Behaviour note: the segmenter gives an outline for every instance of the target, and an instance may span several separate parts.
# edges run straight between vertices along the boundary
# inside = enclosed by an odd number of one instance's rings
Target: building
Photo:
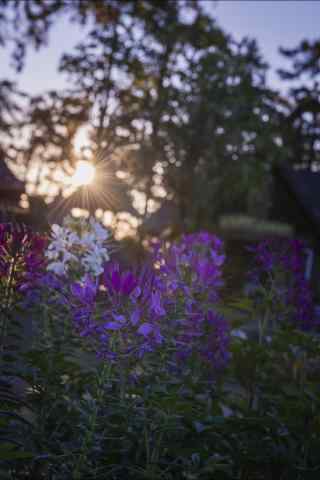
[[[320,298],[320,288],[318,284],[318,274],[320,267],[320,172],[305,168],[292,167],[287,165],[281,165],[274,168],[274,186],[272,207],[270,213],[270,217],[274,220],[289,223],[293,228],[295,237],[305,240],[308,246],[305,251],[306,255],[305,272],[306,278],[312,281],[317,297]]]
[[[0,149],[0,221],[8,221],[13,219],[19,221],[23,221],[26,214],[26,210],[20,207],[20,201],[21,197],[25,192],[25,183],[19,180],[11,171],[7,165],[2,151]]]
[[[271,219],[287,223],[293,226],[296,236],[302,237],[309,241],[314,245],[318,244],[320,239],[320,172],[313,171],[309,169],[302,169],[291,167],[287,165],[283,165],[274,168],[274,185],[272,207],[270,213]]]

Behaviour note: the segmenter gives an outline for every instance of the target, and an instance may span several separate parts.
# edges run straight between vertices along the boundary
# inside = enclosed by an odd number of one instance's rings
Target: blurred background
[[[316,244],[320,222],[318,169],[320,158],[320,34],[319,27],[320,1],[297,1],[121,0],[0,0],[0,192],[1,220],[16,219],[41,230],[71,212],[75,217],[93,214],[112,229],[117,240],[126,242],[136,254],[147,240],[154,237],[171,238],[182,232],[207,229],[223,236],[235,253],[248,240],[271,234],[304,236]],[[241,261],[242,253],[233,255]]]

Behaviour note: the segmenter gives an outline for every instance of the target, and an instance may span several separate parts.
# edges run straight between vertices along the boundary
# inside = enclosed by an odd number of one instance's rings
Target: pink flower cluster
[[[39,234],[34,233],[26,227],[8,223],[9,224],[0,224],[0,281],[8,282],[9,278],[16,291],[23,292],[31,289],[39,278],[43,275],[43,271],[46,263],[44,253],[47,243],[46,237]]]

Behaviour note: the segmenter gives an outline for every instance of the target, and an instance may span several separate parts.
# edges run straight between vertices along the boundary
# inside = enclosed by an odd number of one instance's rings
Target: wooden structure
[[[0,149],[0,221],[4,221],[14,219],[21,221],[25,215],[25,211],[21,208],[19,204],[22,194],[25,193],[25,183],[16,178],[7,165],[2,151]]]
[[[22,193],[25,193],[25,183],[17,179],[6,164],[5,159],[3,155],[0,150],[0,199],[1,203],[7,203],[13,205],[18,205]]]
[[[272,207],[270,213],[270,217],[275,220],[289,223],[294,229],[295,236],[299,238],[307,241],[306,255],[305,274],[306,278],[312,281],[317,301],[319,302],[320,296],[319,276],[320,264],[320,172],[305,168],[296,168],[286,165],[275,167],[274,174],[274,186]]]
[[[297,236],[305,238],[314,244],[318,244],[320,237],[320,172],[316,172],[309,169],[300,169],[291,167],[286,165],[282,165],[274,169],[274,186],[272,206],[270,213],[270,218],[274,220],[284,222],[293,226]]]

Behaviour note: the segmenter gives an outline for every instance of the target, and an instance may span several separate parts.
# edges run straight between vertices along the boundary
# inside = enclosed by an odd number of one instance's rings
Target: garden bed
[[[311,287],[303,278],[303,245],[298,241],[262,242],[247,254],[250,272],[246,278],[250,287],[245,295],[232,293],[222,283],[228,281],[223,268],[228,263],[219,237],[204,232],[185,236],[170,245],[154,245],[150,259],[140,268],[124,268],[112,259],[112,242],[107,231],[96,222],[79,223],[69,220],[61,227],[55,226],[49,238],[1,225],[0,235],[1,307],[0,449],[0,478],[13,480],[126,479],[295,479],[319,479],[320,419],[319,375],[320,371],[318,325],[312,314],[313,308]],[[27,322],[33,325],[32,335],[26,340]]]

